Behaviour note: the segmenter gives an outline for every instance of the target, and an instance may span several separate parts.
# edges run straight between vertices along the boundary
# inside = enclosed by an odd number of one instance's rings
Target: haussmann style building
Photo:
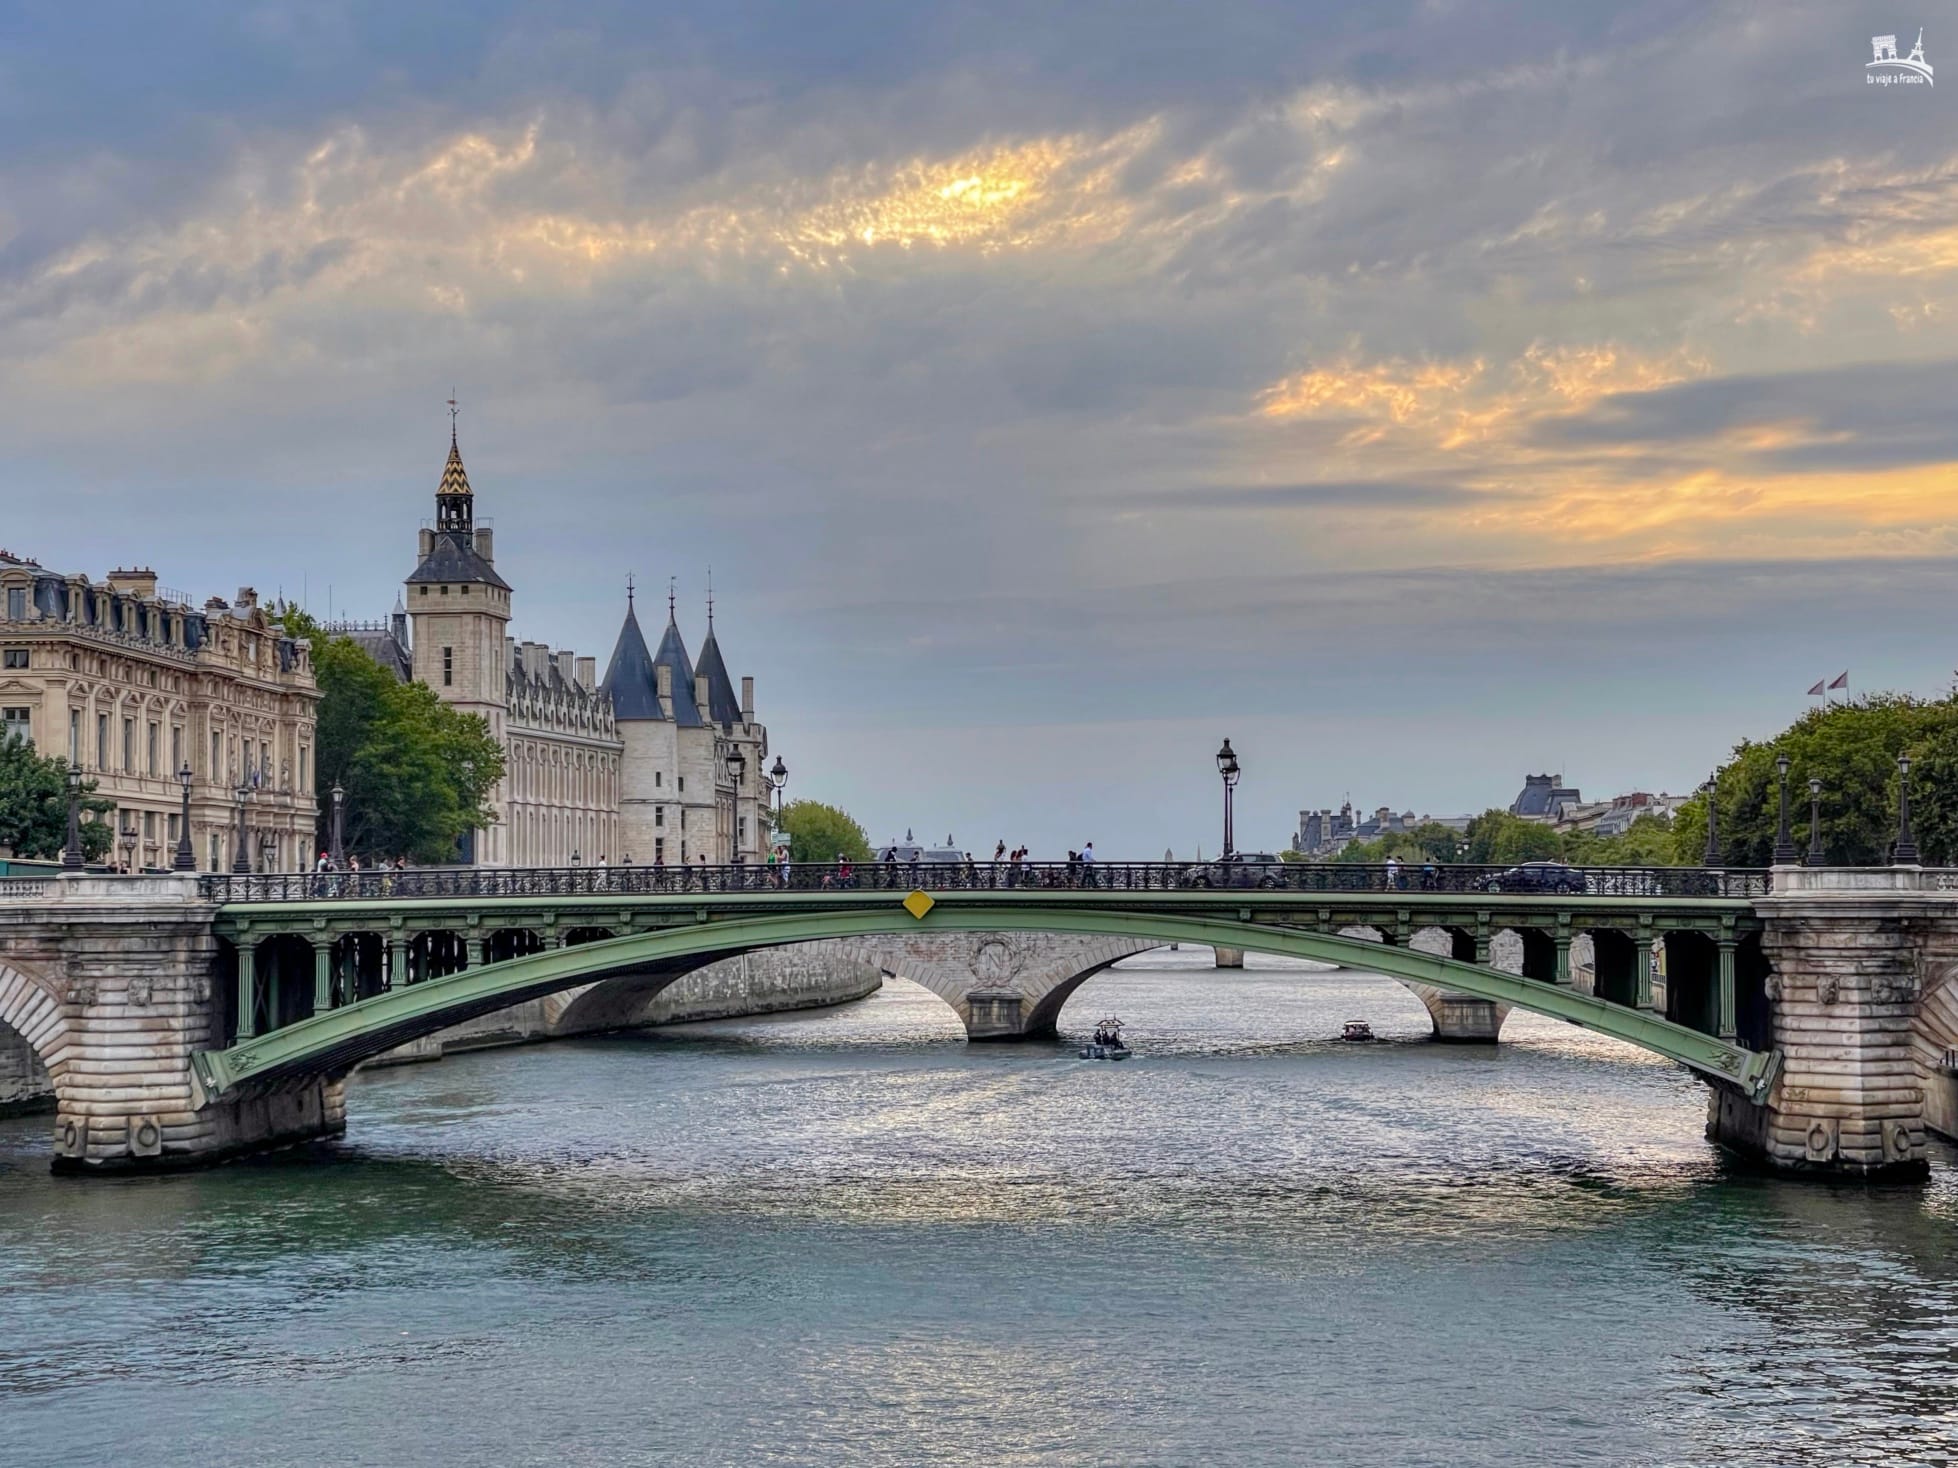
[[[230,870],[236,862],[241,804],[247,861],[255,870],[293,870],[305,866],[315,827],[313,752],[318,692],[308,642],[289,637],[245,587],[229,603],[214,597],[199,606],[161,587],[150,569],[114,571],[101,583],[0,551],[0,721],[6,737],[25,738],[40,754],[76,764],[115,809],[103,818],[117,835],[110,859],[137,867],[169,867],[178,845],[183,799],[182,771],[189,768],[191,853],[198,870]]]
[[[768,734],[755,715],[753,678],[743,678],[737,695],[713,627],[712,605],[698,663],[690,656],[673,605],[656,649],[648,647],[629,588],[625,618],[603,680],[596,677],[596,659],[510,636],[513,590],[495,568],[493,529],[476,523],[473,491],[454,435],[436,495],[436,518],[420,531],[419,557],[387,622],[334,624],[329,631],[350,636],[399,677],[426,683],[446,702],[484,719],[506,755],[505,777],[489,799],[497,820],[465,838],[458,859],[490,866],[555,866],[579,863],[691,864],[759,860],[766,840],[762,774]],[[731,775],[729,755],[739,749],[743,768],[738,784]]]

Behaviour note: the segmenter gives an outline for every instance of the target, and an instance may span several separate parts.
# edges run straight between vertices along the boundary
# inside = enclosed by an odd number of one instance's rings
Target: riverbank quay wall
[[[379,1066],[436,1060],[451,1053],[536,1043],[582,1035],[825,1008],[866,998],[882,987],[883,971],[836,944],[816,943],[743,955],[707,965],[647,995],[624,995],[608,1003],[608,988],[621,989],[620,981],[588,985],[535,999],[459,1024],[386,1052],[365,1064]]]

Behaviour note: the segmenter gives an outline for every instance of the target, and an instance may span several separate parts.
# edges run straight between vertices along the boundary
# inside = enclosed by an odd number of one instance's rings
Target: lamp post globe
[[[181,788],[180,832],[173,856],[173,869],[181,873],[195,870],[195,860],[190,835],[190,800],[194,774],[189,762],[185,760],[176,774]]]
[[[62,866],[65,870],[78,871],[85,865],[80,826],[80,812],[82,776],[79,768],[71,763],[66,773],[67,809],[67,837],[62,856]]]
[[[134,854],[138,838],[136,829],[132,826],[124,826],[119,833],[119,842],[123,855],[123,874],[134,874]]]

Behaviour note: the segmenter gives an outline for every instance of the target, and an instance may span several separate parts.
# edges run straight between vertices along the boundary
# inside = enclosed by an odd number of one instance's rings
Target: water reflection
[[[358,1077],[346,1142],[208,1174],[100,1186],[47,1177],[39,1121],[0,1124],[0,1463],[122,1464],[139,1437],[148,1463],[1365,1463],[1898,1461],[1951,1439],[1953,1173],[1919,1191],[1834,1190],[1769,1181],[1731,1169],[1702,1139],[1703,1089],[1673,1067],[1588,1033],[1518,1014],[1499,1049],[1425,1044],[1426,1012],[1397,984],[1277,965],[1218,975],[1184,953],[1134,960],[1084,985],[1063,1026],[1119,1011],[1143,1053],[1120,1066],[1074,1061],[1071,1046],[967,1048],[940,1002],[908,985],[840,1010],[463,1058]],[[1388,1043],[1345,1047],[1330,1037],[1361,1014]]]

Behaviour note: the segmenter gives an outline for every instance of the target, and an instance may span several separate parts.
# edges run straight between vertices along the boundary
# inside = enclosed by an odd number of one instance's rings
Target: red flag
[[[1824,696],[1825,692],[1826,680],[1819,680],[1816,684],[1807,691],[1807,696]]]
[[[1830,690],[1842,689],[1846,690],[1848,686],[1849,675],[1846,670],[1828,685]]]

